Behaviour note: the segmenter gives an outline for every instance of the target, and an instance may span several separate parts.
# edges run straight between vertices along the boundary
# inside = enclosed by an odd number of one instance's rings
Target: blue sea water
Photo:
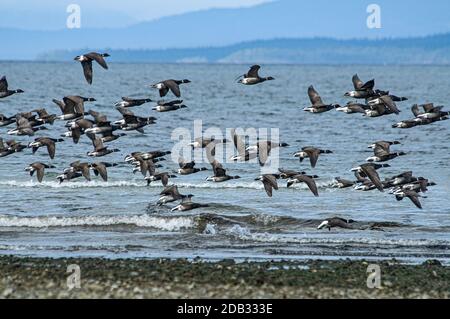
[[[123,96],[159,98],[149,85],[163,79],[189,79],[193,82],[181,87],[183,99],[188,108],[169,113],[152,112],[153,102],[131,110],[140,116],[156,116],[158,124],[146,127],[146,133],[131,132],[108,146],[121,150],[98,160],[120,164],[109,170],[109,179],[106,183],[95,177],[90,182],[80,179],[60,184],[55,178],[73,161],[97,161],[85,155],[93,146],[85,135],[77,146],[69,139],[57,145],[56,158],[51,161],[42,148],[34,156],[29,150],[0,159],[0,254],[55,257],[96,256],[108,258],[203,258],[209,260],[232,258],[240,260],[367,258],[372,259],[396,258],[409,263],[418,263],[429,258],[450,263],[450,170],[449,121],[407,130],[393,129],[392,124],[412,117],[411,104],[433,102],[438,105],[449,105],[450,68],[434,66],[316,66],[264,65],[260,74],[274,76],[277,80],[252,87],[241,86],[233,79],[246,71],[247,65],[188,65],[112,64],[107,72],[95,66],[93,86],[86,85],[80,66],[76,63],[32,63],[0,62],[0,74],[7,75],[11,89],[22,88],[27,93],[0,100],[0,112],[8,116],[42,107],[59,116],[59,108],[50,101],[70,94],[96,98],[97,102],[86,104],[86,108],[104,113],[112,121],[121,117],[113,105]],[[132,174],[132,167],[123,162],[125,155],[135,151],[171,150],[175,143],[171,135],[176,128],[184,128],[194,132],[194,120],[202,120],[204,130],[214,127],[224,130],[234,128],[279,128],[280,140],[291,145],[280,150],[281,167],[317,174],[320,197],[315,198],[303,184],[289,190],[283,181],[272,198],[268,198],[261,183],[254,180],[261,172],[258,164],[224,163],[231,175],[240,175],[241,179],[219,184],[207,182],[212,170],[189,176],[179,176],[171,181],[179,186],[181,193],[195,195],[194,200],[210,206],[186,213],[170,212],[174,205],[159,207],[155,205],[163,188],[157,182],[148,187],[140,174]],[[410,170],[437,183],[422,200],[424,210],[419,210],[408,200],[399,202],[388,193],[333,189],[330,185],[335,177],[352,179],[351,168],[363,163],[371,155],[367,145],[379,140],[398,140],[403,143],[394,148],[409,154],[390,162],[391,167],[379,171],[382,179]],[[348,100],[342,95],[352,88],[351,77],[356,71],[364,81],[376,77],[378,87],[410,99],[398,104],[402,114],[376,118],[368,118],[333,111],[315,116],[301,110],[310,104],[306,93],[309,85],[314,84],[325,102],[345,104]],[[381,230],[316,230],[322,220],[334,216],[354,219],[361,223],[384,222],[395,223],[397,227],[387,227]],[[308,161],[301,163],[291,155],[302,147],[311,145],[331,150],[333,154],[322,156],[316,169],[311,169]],[[24,170],[27,165],[38,161],[53,164],[57,169],[48,169],[41,185]],[[59,137],[66,129],[60,120],[35,136]],[[175,171],[179,165],[169,157],[163,164],[165,171]],[[9,126],[0,129],[0,137],[7,140]],[[17,137],[18,142],[29,143],[34,137]],[[199,167],[210,167],[206,164],[199,163]]]

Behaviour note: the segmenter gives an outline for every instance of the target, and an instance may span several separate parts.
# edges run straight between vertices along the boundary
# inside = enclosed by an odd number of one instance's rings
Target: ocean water
[[[146,133],[131,132],[109,145],[122,151],[97,159],[90,158],[85,154],[93,147],[85,135],[77,146],[69,139],[57,145],[56,158],[50,161],[43,148],[33,156],[29,150],[0,159],[0,254],[55,257],[90,256],[110,258],[201,258],[211,260],[227,258],[258,260],[289,259],[380,259],[395,258],[408,263],[420,263],[427,259],[437,259],[450,264],[450,139],[449,121],[407,130],[392,129],[392,124],[413,117],[410,108],[413,103],[433,102],[439,105],[449,105],[450,67],[425,66],[396,67],[264,65],[260,74],[275,76],[275,81],[252,87],[239,86],[234,79],[248,69],[242,65],[187,65],[111,64],[107,72],[95,65],[93,86],[87,86],[78,63],[31,63],[1,62],[0,73],[7,75],[11,88],[22,88],[27,93],[0,100],[0,112],[10,116],[20,111],[28,111],[40,107],[59,115],[59,108],[50,101],[68,95],[79,95],[96,98],[98,102],[86,104],[86,108],[105,113],[111,121],[121,117],[112,105],[123,96],[160,98],[148,85],[166,78],[190,79],[193,83],[181,87],[186,109],[164,114],[151,111],[152,103],[131,109],[138,115],[158,117],[157,124],[146,128]],[[240,175],[241,179],[219,184],[205,182],[211,171],[171,179],[183,194],[193,194],[195,202],[210,206],[186,213],[169,212],[174,205],[160,207],[154,206],[163,187],[157,183],[148,187],[140,174],[133,175],[131,167],[124,163],[124,156],[134,151],[171,150],[176,142],[171,137],[177,127],[194,131],[194,120],[203,120],[203,130],[216,126],[224,131],[228,128],[279,128],[281,140],[291,146],[280,150],[281,167],[317,174],[320,198],[315,198],[303,184],[288,190],[283,181],[272,199],[267,197],[261,183],[253,180],[261,174],[258,164],[224,164],[231,175]],[[379,171],[382,179],[410,170],[437,183],[422,200],[424,210],[419,210],[408,200],[399,202],[388,193],[333,189],[329,186],[335,177],[353,179],[351,168],[363,163],[371,154],[367,146],[376,140],[398,140],[403,143],[391,150],[408,152],[407,156],[392,160],[391,167]],[[310,104],[306,93],[309,85],[314,84],[326,102],[345,104],[344,93],[352,88],[351,77],[356,71],[364,81],[376,77],[378,87],[410,99],[399,104],[402,114],[373,119],[332,111],[318,116],[301,111]],[[92,183],[81,179],[60,184],[55,179],[74,160],[91,161],[99,160],[120,164],[109,170],[109,181],[105,183],[94,177]],[[321,221],[335,216],[353,219],[363,224],[375,222],[388,223],[382,230],[316,230]],[[311,169],[308,161],[301,163],[291,155],[302,147],[310,145],[331,150],[335,153],[321,157],[316,169]],[[23,170],[27,165],[37,161],[49,163],[58,168],[47,170],[44,183],[40,184]],[[61,120],[35,136],[57,137],[66,130]],[[170,156],[162,163],[166,171],[177,170]],[[33,137],[17,137],[18,142],[29,143]],[[0,137],[8,139],[6,132],[10,127],[2,127]]]

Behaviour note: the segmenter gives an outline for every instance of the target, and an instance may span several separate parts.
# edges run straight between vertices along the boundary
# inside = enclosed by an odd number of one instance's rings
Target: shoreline
[[[184,259],[174,260],[119,259],[115,260],[96,258],[62,258],[58,259],[6,256],[0,255],[0,299],[7,298],[108,298],[209,299],[223,298],[244,299],[264,299],[268,298],[279,299],[380,298],[402,299],[407,298],[450,298],[450,267],[442,266],[438,261],[428,261],[421,265],[403,265],[394,260],[377,262],[343,260],[339,261],[314,261],[300,262],[286,261],[237,263],[232,260],[224,260],[219,262],[189,261]],[[367,287],[368,267],[375,264],[381,269],[381,289],[371,289]],[[68,289],[68,277],[74,278],[75,272],[68,272],[68,265],[76,265],[80,270],[80,288]]]

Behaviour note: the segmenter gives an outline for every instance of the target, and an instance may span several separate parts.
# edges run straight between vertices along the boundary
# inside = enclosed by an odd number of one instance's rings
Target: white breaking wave
[[[103,226],[126,225],[131,225],[141,227],[154,228],[167,231],[178,231],[183,229],[194,228],[196,225],[193,218],[185,217],[174,217],[170,218],[158,217],[154,217],[147,215],[139,215],[137,216],[95,216],[73,217],[60,217],[50,216],[28,217],[0,216],[0,227],[20,227],[37,228],[60,227],[91,226]]]
[[[60,183],[56,181],[45,181],[41,183],[34,181],[16,181],[1,181],[0,184],[2,186],[6,186],[22,188],[37,188],[41,187],[46,188],[73,188],[71,189],[80,188],[97,188],[120,187],[142,187],[146,186],[145,181],[141,182],[135,181],[116,181],[112,182],[92,181],[84,181],[68,182]]]
[[[422,239],[386,239],[362,237],[360,238],[326,238],[320,237],[314,238],[309,235],[285,236],[277,234],[261,233],[253,233],[247,228],[239,225],[235,225],[225,231],[226,233],[239,239],[245,241],[279,244],[302,244],[309,245],[313,244],[322,245],[343,245],[341,244],[352,245],[388,245],[410,247],[442,246],[450,246],[450,241]]]
[[[203,234],[210,235],[216,235],[217,231],[216,229],[216,225],[212,224],[207,223],[209,224],[206,225],[204,232],[203,230]]]

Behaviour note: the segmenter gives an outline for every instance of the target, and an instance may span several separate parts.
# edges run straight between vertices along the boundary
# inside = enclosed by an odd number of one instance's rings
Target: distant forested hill
[[[107,51],[112,55],[109,61],[122,62],[178,63],[282,63],[305,64],[450,64],[450,34],[444,34],[426,37],[398,39],[366,40],[340,40],[323,38],[305,39],[279,39],[244,42],[230,46],[177,49],[131,50],[100,48],[93,48],[81,50]],[[63,51],[59,50],[40,55],[37,59],[48,61],[57,61],[70,60],[80,52],[80,50]]]

